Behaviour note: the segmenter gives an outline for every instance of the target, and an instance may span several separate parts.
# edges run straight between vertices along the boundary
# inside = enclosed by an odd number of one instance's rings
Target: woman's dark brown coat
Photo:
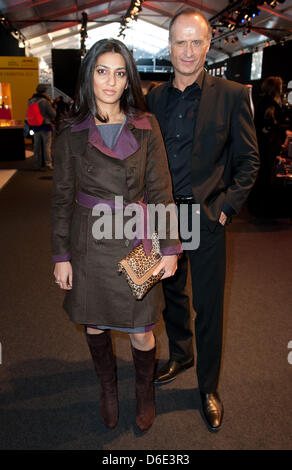
[[[164,299],[161,284],[156,285],[141,301],[135,300],[123,275],[117,272],[117,264],[132,248],[133,244],[132,240],[122,239],[107,239],[97,240],[93,237],[92,227],[96,219],[91,210],[76,203],[76,191],[108,200],[114,200],[116,196],[123,196],[124,203],[129,204],[143,199],[146,193],[148,203],[155,204],[161,203],[166,205],[173,203],[171,182],[167,159],[161,134],[155,116],[145,115],[138,119],[128,119],[113,151],[106,147],[96,127],[92,117],[80,124],[65,128],[57,138],[55,153],[52,202],[52,249],[55,261],[71,261],[73,270],[73,288],[65,293],[64,308],[74,322],[80,323],[132,328],[151,324],[157,321],[164,304]],[[180,252],[180,247],[178,238],[161,240],[161,254]]]

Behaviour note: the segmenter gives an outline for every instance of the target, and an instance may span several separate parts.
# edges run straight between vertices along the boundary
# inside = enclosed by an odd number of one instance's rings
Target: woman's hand
[[[178,257],[177,255],[169,255],[167,256],[163,256],[160,262],[157,267],[153,273],[153,275],[158,275],[161,270],[165,270],[164,274],[161,279],[165,279],[174,275],[177,269],[177,265]]]
[[[54,275],[57,283],[59,284],[60,288],[67,290],[71,290],[72,288],[72,267],[70,261],[65,261],[67,262],[59,262],[55,264]]]

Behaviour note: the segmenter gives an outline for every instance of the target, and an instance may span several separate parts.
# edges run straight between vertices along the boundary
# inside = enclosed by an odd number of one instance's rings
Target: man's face
[[[210,46],[210,39],[208,39],[208,28],[206,23],[202,17],[194,14],[192,15],[187,15],[183,14],[177,18],[172,27],[171,34],[171,39],[169,42],[169,48],[171,56],[171,60],[174,68],[176,77],[180,76],[191,77],[195,80],[198,76],[204,65],[206,56]]]

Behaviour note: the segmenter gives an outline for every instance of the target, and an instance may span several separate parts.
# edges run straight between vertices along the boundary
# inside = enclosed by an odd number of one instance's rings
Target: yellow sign
[[[7,102],[11,111],[11,119],[24,121],[26,114],[28,99],[32,96],[35,91],[39,81],[38,58],[32,57],[18,57],[0,56],[0,83],[6,84],[10,84],[11,97],[7,98]]]

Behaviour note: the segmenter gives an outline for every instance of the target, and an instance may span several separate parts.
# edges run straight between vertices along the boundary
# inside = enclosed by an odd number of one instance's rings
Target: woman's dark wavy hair
[[[108,116],[102,116],[96,104],[93,85],[94,72],[97,59],[102,54],[112,52],[120,54],[124,59],[126,66],[126,70],[128,82],[128,86],[124,91],[120,99],[120,108],[127,116],[136,116],[147,110],[145,99],[142,91],[139,74],[132,54],[128,49],[120,40],[112,39],[103,39],[95,43],[86,54],[82,62],[80,69],[74,105],[71,114],[71,120],[75,123],[82,121],[90,114],[96,117],[100,122],[108,122]]]
[[[266,78],[263,82],[261,86],[261,90],[264,95],[268,95],[269,97],[274,98],[278,95],[278,97],[281,93],[282,86],[283,82],[282,78],[278,76],[271,76]]]

